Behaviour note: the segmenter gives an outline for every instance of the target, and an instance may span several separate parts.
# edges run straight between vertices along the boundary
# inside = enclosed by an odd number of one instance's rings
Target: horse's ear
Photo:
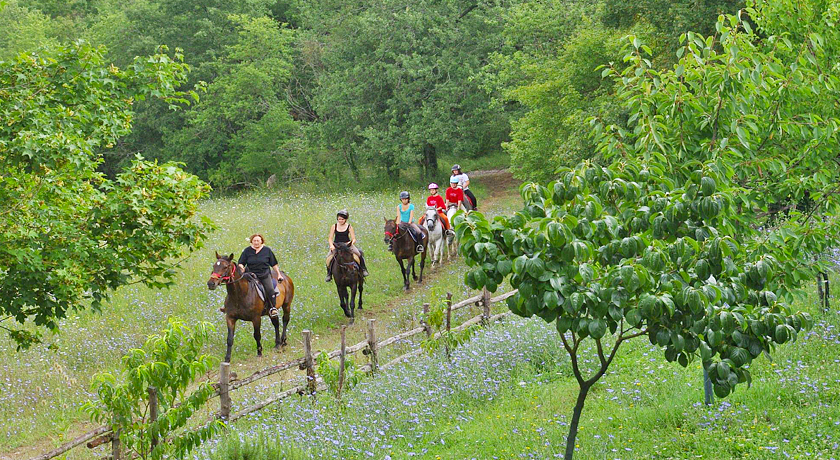
[[[232,261],[234,257],[234,255],[232,252],[229,257],[229,260]]]
[[[218,252],[216,251],[215,250],[215,255],[217,259],[221,258]]]
[[[384,222],[387,223],[388,221],[389,220],[385,217],[383,217]]]

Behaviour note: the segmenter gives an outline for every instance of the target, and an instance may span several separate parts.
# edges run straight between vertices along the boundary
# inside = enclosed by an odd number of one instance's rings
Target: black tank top
[[[345,231],[338,231],[337,228],[337,223],[334,228],[334,243],[350,243],[350,237],[349,232],[350,228],[349,224]]]

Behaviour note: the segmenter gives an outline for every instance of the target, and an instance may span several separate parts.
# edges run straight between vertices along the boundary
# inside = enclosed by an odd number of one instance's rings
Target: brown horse
[[[227,327],[227,345],[225,362],[230,362],[236,321],[241,320],[251,321],[254,328],[253,336],[257,344],[257,355],[262,357],[261,333],[260,329],[262,316],[268,315],[275,329],[275,350],[286,344],[287,325],[290,319],[290,308],[294,295],[294,286],[292,281],[286,274],[282,272],[283,281],[278,284],[279,293],[275,300],[275,305],[283,310],[283,331],[281,336],[279,332],[279,315],[270,315],[267,307],[268,303],[262,300],[239,265],[233,262],[233,253],[229,256],[221,256],[216,252],[217,261],[213,266],[213,271],[207,283],[210,290],[214,289],[220,284],[224,284],[227,289],[227,295],[224,302]]]
[[[397,226],[395,220],[386,218],[384,231],[385,233],[384,243],[391,245],[393,252],[401,268],[404,279],[404,290],[408,290],[410,286],[409,277],[409,272],[414,280],[422,283],[422,278],[426,255],[426,251],[428,244],[428,232],[423,226],[419,227],[422,235],[422,239],[416,243],[409,233],[409,224],[404,222]],[[422,244],[423,248],[420,265],[421,268],[419,280],[415,272],[415,257],[418,253],[416,249],[417,244]],[[405,268],[403,261],[405,258],[409,266]]]
[[[355,301],[357,291],[359,296],[358,301],[358,307],[361,311],[363,304],[364,277],[362,276],[360,267],[351,247],[347,244],[341,243],[335,243],[335,253],[332,261],[333,267],[332,273],[337,289],[341,306],[346,317],[350,318],[351,324],[355,316]]]

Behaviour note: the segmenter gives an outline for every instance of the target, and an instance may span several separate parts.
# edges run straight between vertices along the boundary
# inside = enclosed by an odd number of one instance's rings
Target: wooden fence
[[[303,336],[304,356],[296,359],[263,369],[242,380],[231,380],[230,364],[224,361],[220,365],[219,382],[214,385],[216,391],[212,398],[219,397],[219,411],[214,417],[230,423],[295,394],[314,394],[320,388],[325,388],[322,380],[317,377],[311,341],[312,332],[304,329]],[[369,363],[359,368],[358,372],[375,373],[388,368],[411,357],[420,355],[423,350],[417,349],[399,356],[379,366],[379,353],[384,348],[416,335],[425,333],[427,338],[437,338],[441,333],[433,334],[430,326],[422,319],[421,326],[377,342],[375,330],[376,319],[368,319],[367,324],[366,340],[348,347],[345,343],[345,330],[346,326],[342,326],[340,348],[327,354],[330,359],[339,358],[339,382],[337,394],[340,398],[344,377],[344,361],[347,356],[361,351],[369,357]],[[508,312],[490,316],[491,304],[502,301],[515,294],[516,290],[491,298],[489,292],[485,290],[480,294],[466,299],[455,304],[451,303],[451,294],[447,295],[445,323],[445,331],[460,331],[477,324],[487,325],[508,314]],[[252,405],[232,414],[231,392],[262,379],[289,369],[298,369],[306,372],[305,383],[286,390],[262,402]],[[49,460],[82,445],[93,448],[108,442],[112,443],[112,453],[109,459],[118,460],[122,459],[119,439],[109,426],[102,426],[81,435],[51,451],[30,460]],[[475,304],[483,308],[482,313],[467,320],[457,327],[451,328],[451,313]],[[150,405],[155,405],[156,395],[154,389],[150,389]],[[429,314],[429,303],[423,305],[423,314]]]

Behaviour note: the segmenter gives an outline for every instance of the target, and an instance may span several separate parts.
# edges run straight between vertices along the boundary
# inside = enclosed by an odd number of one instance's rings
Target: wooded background
[[[0,60],[12,61],[20,53],[78,40],[105,47],[105,59],[122,69],[131,65],[135,56],[154,55],[159,45],[167,45],[172,55],[180,47],[191,71],[182,91],[199,85],[200,102],[172,111],[168,103],[154,98],[134,102],[133,132],[102,151],[106,160],[99,168],[112,178],[140,152],[147,159],[184,162],[187,170],[220,190],[261,185],[273,173],[283,182],[302,178],[326,185],[351,176],[363,183],[432,179],[451,163],[509,156],[516,175],[523,179],[547,180],[557,168],[594,155],[595,149],[586,120],[597,113],[610,122],[626,124],[628,110],[615,102],[612,79],[602,79],[594,67],[619,59],[624,36],[633,33],[652,45],[656,68],[669,68],[675,61],[676,36],[686,31],[712,34],[718,13],[734,13],[744,2],[728,0],[673,1],[643,0],[629,3],[616,0],[419,0],[407,2],[388,0],[337,1],[261,0],[230,2],[219,0],[5,0],[0,13]]]

